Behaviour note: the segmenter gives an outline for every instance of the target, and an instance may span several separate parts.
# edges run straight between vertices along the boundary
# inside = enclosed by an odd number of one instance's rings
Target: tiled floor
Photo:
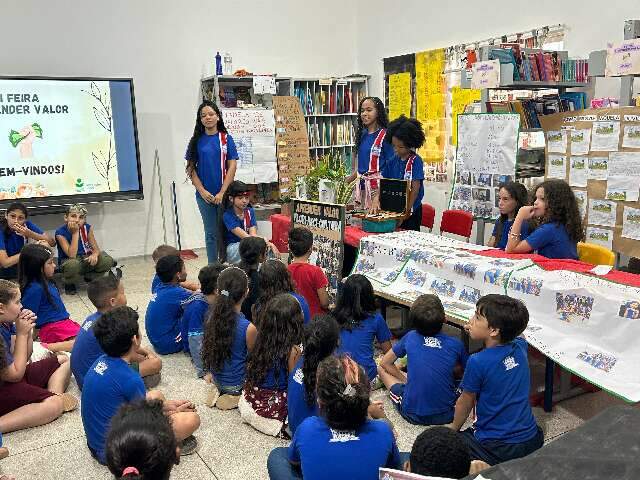
[[[267,479],[266,460],[269,451],[276,446],[285,446],[287,442],[262,435],[241,422],[237,411],[223,412],[204,406],[205,384],[196,378],[189,359],[181,353],[163,357],[162,381],[159,387],[169,398],[188,398],[196,403],[203,423],[196,435],[201,445],[197,454],[181,458],[181,462],[173,471],[172,478],[189,479]],[[87,450],[79,410],[66,415],[46,426],[4,435],[4,445],[10,449],[11,455],[0,463],[0,474],[13,474],[18,480],[37,479],[41,480],[70,478],[79,479],[112,479],[107,469],[93,460]],[[562,402],[549,415],[538,408],[534,409],[538,421],[545,432],[545,439],[549,441],[578,426],[608,406],[622,402],[602,392],[587,394]],[[125,289],[130,307],[137,307],[141,315],[141,327],[144,331],[144,314],[148,301],[153,268],[150,258],[132,258],[123,260]],[[397,432],[399,448],[407,452],[422,428],[410,425],[396,414],[384,390],[377,390],[372,397],[385,400],[385,409]],[[86,295],[86,290],[81,288],[78,296],[64,296],[65,304],[74,319],[81,322],[93,309]],[[195,278],[206,260],[202,257],[186,262],[190,278]],[[532,366],[534,383],[540,383],[543,373],[539,367]],[[73,379],[69,392],[80,395]]]

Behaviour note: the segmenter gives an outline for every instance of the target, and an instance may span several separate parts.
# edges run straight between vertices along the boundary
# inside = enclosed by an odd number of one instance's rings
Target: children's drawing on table
[[[499,269],[490,269],[486,271],[483,278],[483,282],[486,283],[503,286],[505,285],[509,274],[509,272],[504,270]]]
[[[459,300],[465,302],[469,303],[475,306],[478,301],[482,295],[480,290],[475,288],[471,287],[465,285],[459,295]]]
[[[577,358],[589,364],[594,367],[609,373],[613,367],[617,361],[617,357],[612,355],[600,352],[591,352],[584,350],[577,355]]]
[[[529,277],[523,277],[521,278],[511,278],[509,281],[508,288],[513,291],[520,292],[525,294],[539,296],[541,292],[541,289],[543,284],[543,280]]]
[[[473,263],[465,263],[457,262],[454,267],[454,272],[461,275],[468,277],[475,280],[475,274],[477,269],[477,265]]]
[[[640,319],[640,300],[633,300],[625,302],[621,305],[619,311],[618,315],[623,318],[632,319]]]
[[[452,281],[448,280],[440,279],[434,279],[431,285],[431,291],[437,295],[452,297],[454,296],[456,289]]]
[[[569,293],[556,292],[556,311],[559,315],[559,319],[568,323],[585,323],[590,317],[593,308],[594,298],[589,296]]]
[[[410,284],[418,287],[422,287],[426,281],[427,275],[426,273],[420,270],[412,268],[407,268],[404,273],[405,280]]]

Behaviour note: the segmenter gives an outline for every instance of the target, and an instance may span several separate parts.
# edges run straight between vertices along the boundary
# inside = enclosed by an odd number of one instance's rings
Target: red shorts
[[[24,376],[19,382],[0,382],[0,417],[21,407],[30,404],[40,402],[55,394],[46,389],[50,378],[60,365],[56,356],[51,356],[47,358],[27,365]]]
[[[46,343],[52,343],[61,342],[76,337],[80,329],[80,325],[70,319],[62,320],[46,324],[41,327],[38,334],[41,342]]]

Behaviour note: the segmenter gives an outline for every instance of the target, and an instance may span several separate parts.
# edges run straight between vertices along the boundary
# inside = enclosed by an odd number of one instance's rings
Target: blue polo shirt
[[[212,194],[215,195],[220,192],[223,182],[221,164],[221,154],[219,133],[212,135],[208,135],[204,132],[200,137],[197,143],[197,159],[190,159],[185,155],[185,160],[197,160],[197,174],[205,189]],[[227,134],[227,161],[239,159],[235,143],[231,135]],[[201,196],[197,191],[196,196]]]
[[[290,294],[296,298],[300,304],[302,310],[304,322],[305,325],[309,323],[311,320],[310,309],[308,304],[305,298],[301,295],[295,292],[290,292]]]
[[[51,304],[48,299],[45,291],[39,282],[32,281],[23,292],[21,301],[24,308],[28,309],[37,314],[36,327],[40,328],[47,324],[67,319],[71,316],[66,309],[58,290],[52,282],[48,282],[47,286],[52,302]]]
[[[423,416],[444,414],[453,411],[456,400],[454,379],[453,372],[456,365],[460,364],[464,368],[467,362],[468,355],[461,341],[457,339],[441,333],[428,337],[423,336],[415,330],[411,330],[398,342],[391,348],[398,359],[407,356],[407,374],[408,380],[402,398],[402,411],[409,414]]]
[[[5,353],[6,365],[8,366],[12,364],[14,360],[12,353],[11,346],[11,337],[16,334],[15,324],[0,323],[0,335],[5,345]]]
[[[401,460],[392,430],[385,422],[378,420],[367,420],[358,430],[342,431],[331,429],[323,418],[315,416],[305,419],[296,431],[288,451],[289,461],[301,463],[302,474],[305,480],[345,479],[378,480],[379,468],[401,468]]]
[[[372,147],[378,134],[380,129],[372,133],[364,132],[362,134],[360,145],[358,151],[358,173],[363,174],[368,172],[371,152]],[[393,148],[391,144],[387,142],[385,142],[383,137],[380,154],[378,160],[378,168],[381,172],[389,157],[390,159],[394,154]]]
[[[348,353],[365,370],[370,380],[374,380],[377,375],[377,368],[374,358],[374,339],[379,343],[391,340],[392,335],[384,319],[380,313],[376,313],[361,321],[359,325],[355,327],[350,331],[343,327],[340,333],[340,344],[337,350],[337,354]]]
[[[526,239],[529,245],[540,255],[554,259],[578,259],[577,250],[577,243],[571,240],[565,226],[554,222],[552,223],[544,223],[531,232]]]
[[[18,254],[26,243],[26,239],[7,227],[0,235],[0,250],[5,250],[8,257]],[[38,226],[29,221],[25,221],[25,226],[35,233],[41,234],[45,233]]]
[[[382,176],[385,178],[407,180],[413,181],[414,180],[420,180],[420,187],[418,195],[412,207],[414,209],[418,208],[421,204],[424,196],[424,188],[423,184],[424,176],[424,171],[423,162],[420,156],[416,155],[413,161],[411,175],[404,173],[407,165],[407,160],[402,160],[398,155],[394,154],[387,162],[385,166],[382,170]]]
[[[93,332],[93,324],[101,317],[101,312],[95,312],[87,317],[80,330],[75,340],[71,354],[71,369],[79,387],[82,391],[85,375],[89,369],[100,356],[105,355]]]
[[[243,314],[239,313],[237,319],[231,350],[231,356],[226,359],[221,370],[211,372],[217,384],[227,387],[234,387],[243,386],[245,379],[245,370],[248,351],[246,343],[246,333],[250,323]]]
[[[152,295],[146,311],[145,320],[146,331],[150,341],[158,354],[169,354],[178,352],[183,350],[181,331],[183,310],[182,303],[190,297],[192,293],[178,285],[167,283],[161,283]]]
[[[512,226],[513,226],[514,220],[506,220],[503,222],[503,226],[500,238],[495,240],[497,240],[495,247],[502,250],[505,250],[508,240],[509,236],[508,236]],[[521,225],[520,239],[524,240],[528,237],[529,233],[529,223],[524,221]],[[496,236],[498,225],[500,222],[500,218],[495,222],[493,230],[492,236]]]
[[[58,228],[55,232],[58,254],[58,263],[62,264],[68,257],[61,247],[60,244],[57,240],[57,236],[61,236],[65,238],[70,245],[72,237],[72,234],[68,227],[66,223]],[[78,239],[77,257],[82,257],[86,255],[86,253],[80,238]],[[87,228],[88,228],[87,232],[91,232],[91,224],[86,223]]]
[[[509,343],[485,349],[470,356],[465,371],[461,386],[462,390],[476,394],[477,398],[476,409],[475,436],[478,441],[496,440],[506,443],[521,443],[531,439],[537,434],[537,425],[529,403],[530,375],[527,357],[527,342],[520,337]]]
[[[161,280],[160,279],[157,274],[154,274],[154,276],[152,280],[151,291],[151,293],[155,293],[158,286],[162,284]]]
[[[304,382],[304,374],[302,369],[304,360],[302,355],[298,360],[293,370],[288,378],[287,399],[288,409],[288,424],[292,434],[295,434],[296,429],[306,418],[319,415],[318,406],[316,400],[310,406],[306,400],[306,392]]]
[[[140,375],[131,368],[129,364],[119,357],[111,357],[104,355],[96,360],[85,376],[81,399],[81,416],[89,447],[101,463],[106,464],[105,451],[105,445],[110,423],[112,418],[123,404],[138,399],[144,398],[146,394],[145,386]]]
[[[231,231],[238,227],[245,231],[248,234],[251,227],[257,227],[257,223],[254,210],[250,205],[247,208],[249,212],[250,219],[247,226],[245,226],[244,217],[244,213],[242,218],[239,218],[234,211],[233,207],[226,210],[223,215],[223,221],[225,228],[225,240],[226,244],[236,243],[242,240]]]

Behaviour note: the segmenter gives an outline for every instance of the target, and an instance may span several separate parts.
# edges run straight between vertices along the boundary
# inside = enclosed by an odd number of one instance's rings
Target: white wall
[[[89,206],[89,222],[95,225],[98,241],[116,257],[147,254],[163,241],[161,212],[157,180],[153,175],[154,150],[158,148],[160,155],[169,243],[174,242],[172,209],[169,188],[170,181],[177,180],[183,249],[204,246],[203,229],[191,186],[184,183],[183,158],[186,145],[193,130],[201,75],[211,75],[215,52],[232,52],[234,69],[242,67],[255,72],[274,72],[286,76],[345,75],[355,71],[355,5],[337,0],[326,0],[311,13],[304,3],[293,0],[268,1],[246,0],[242,2],[147,0],[58,0],[54,2],[4,0],[0,12],[2,27],[0,31],[0,62],[2,75],[24,75],[134,77],[145,200]],[[37,217],[36,222],[48,229],[61,224],[61,217]],[[334,27],[331,35],[321,35],[330,26]]]

